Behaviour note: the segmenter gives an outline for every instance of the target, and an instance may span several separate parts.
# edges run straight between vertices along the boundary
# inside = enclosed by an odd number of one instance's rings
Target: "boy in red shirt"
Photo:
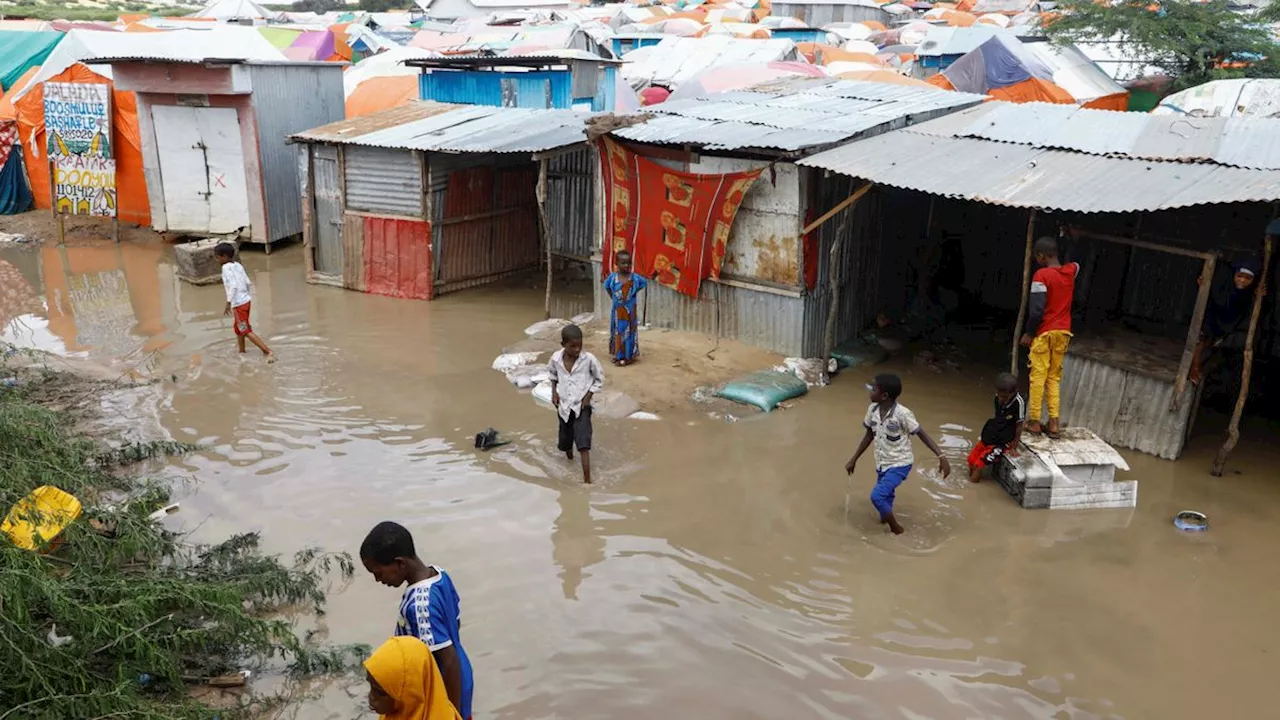
[[[1042,403],[1047,395],[1049,417],[1047,433],[1050,438],[1059,439],[1060,389],[1063,362],[1071,337],[1071,312],[1075,280],[1079,272],[1079,263],[1064,264],[1059,262],[1057,240],[1051,237],[1040,237],[1033,247],[1034,258],[1039,267],[1031,282],[1027,321],[1021,343],[1030,349],[1029,417],[1025,428],[1028,433],[1039,434],[1044,431],[1041,425]]]

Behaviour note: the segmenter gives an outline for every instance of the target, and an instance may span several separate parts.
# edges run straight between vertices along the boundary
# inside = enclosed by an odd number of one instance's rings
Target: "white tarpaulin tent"
[[[252,0],[212,0],[206,6],[188,17],[212,19],[222,22],[234,20],[244,20],[273,19],[277,17],[278,13],[267,9]]]

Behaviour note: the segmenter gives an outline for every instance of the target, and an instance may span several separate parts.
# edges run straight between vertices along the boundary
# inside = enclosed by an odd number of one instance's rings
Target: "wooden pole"
[[[552,269],[552,256],[550,232],[545,205],[546,204],[548,159],[544,158],[539,161],[539,171],[536,189],[536,196],[540,231],[545,250],[546,274],[545,307],[545,319],[551,319]]]
[[[1267,287],[1267,283],[1273,247],[1273,236],[1267,235],[1264,241],[1264,255],[1250,318],[1245,345],[1240,389],[1229,425],[1227,437],[1216,455],[1211,472],[1215,476],[1222,476],[1227,458],[1239,441],[1239,426],[1248,394],[1251,377],[1256,329]]]
[[[825,324],[823,344],[823,377],[828,377],[832,354],[834,347],[834,339],[838,315],[840,291],[839,285],[838,260],[842,243],[848,224],[848,213],[841,217],[829,251],[828,278],[829,307]],[[810,228],[816,227],[836,212],[842,209],[852,207],[873,187],[873,183],[868,182],[852,194],[829,213],[810,225]]]
[[[855,203],[871,188],[872,184],[868,183],[855,191],[848,197],[844,200],[802,229],[800,233],[802,237],[808,234],[819,227],[836,214]]]
[[[1013,334],[1010,372],[1016,376],[1018,372],[1018,354],[1019,342],[1023,332],[1023,325],[1026,319],[1029,297],[1029,287],[1031,275],[1032,250],[1034,242],[1035,223],[1037,210],[1033,208],[1030,212],[1027,224],[1020,306]]]
[[[1196,346],[1199,342],[1204,316],[1211,290],[1216,264],[1216,258],[1211,256],[1205,259],[1201,271],[1198,293],[1183,352],[1175,380],[1174,391],[1169,403],[1169,412],[1176,412],[1180,409],[1189,371],[1194,357]]]

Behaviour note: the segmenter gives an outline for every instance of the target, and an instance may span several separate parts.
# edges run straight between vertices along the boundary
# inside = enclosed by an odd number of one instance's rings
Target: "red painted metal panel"
[[[534,189],[538,180],[534,165],[518,168],[497,168],[486,166],[452,171],[449,176],[448,188],[444,195],[444,213],[439,262],[439,282],[444,292],[451,285],[498,275],[537,264],[538,257],[538,232]]]
[[[417,299],[430,299],[432,293],[430,223],[419,221],[373,217],[364,217],[364,248],[365,292],[395,297]]]

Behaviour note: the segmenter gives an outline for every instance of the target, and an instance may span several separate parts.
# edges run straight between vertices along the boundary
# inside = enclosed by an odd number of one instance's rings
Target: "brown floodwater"
[[[789,410],[727,423],[691,406],[654,422],[599,420],[593,461],[599,484],[582,487],[578,468],[554,453],[555,418],[489,368],[494,355],[542,315],[542,292],[518,285],[461,292],[426,304],[305,284],[297,247],[244,259],[255,284],[253,325],[281,357],[276,366],[235,352],[221,286],[194,287],[178,281],[162,244],[0,250],[5,283],[28,285],[2,295],[3,339],[164,376],[158,401],[121,408],[121,427],[128,432],[145,412],[176,439],[203,443],[210,449],[171,463],[170,473],[198,481],[179,488],[183,511],[165,521],[208,540],[257,529],[273,553],[312,545],[353,552],[375,522],[391,518],[411,527],[423,558],[452,572],[464,603],[465,644],[475,666],[477,718],[646,718],[658,715],[722,718],[1172,718],[1273,716],[1280,588],[1274,548],[1280,545],[1280,448],[1274,428],[1251,425],[1225,479],[1206,473],[1223,421],[1204,417],[1183,461],[1172,463],[1125,451],[1141,490],[1136,511],[1024,511],[990,482],[973,487],[963,478],[963,456],[991,406],[984,366],[940,376],[902,363],[906,403],[944,444],[958,472],[946,481],[924,463],[897,495],[906,536],[887,536],[870,509],[871,462],[849,482],[841,468],[859,437],[866,390],[857,376],[811,393]],[[315,622],[329,641],[379,643],[392,629],[399,594],[363,575],[333,588],[327,616]],[[355,681],[331,685],[297,715],[303,718],[360,718],[364,692]],[[1189,507],[1209,514],[1210,531],[1189,536],[1172,528],[1171,515]],[[470,436],[491,425],[514,441],[486,455],[473,450]]]

